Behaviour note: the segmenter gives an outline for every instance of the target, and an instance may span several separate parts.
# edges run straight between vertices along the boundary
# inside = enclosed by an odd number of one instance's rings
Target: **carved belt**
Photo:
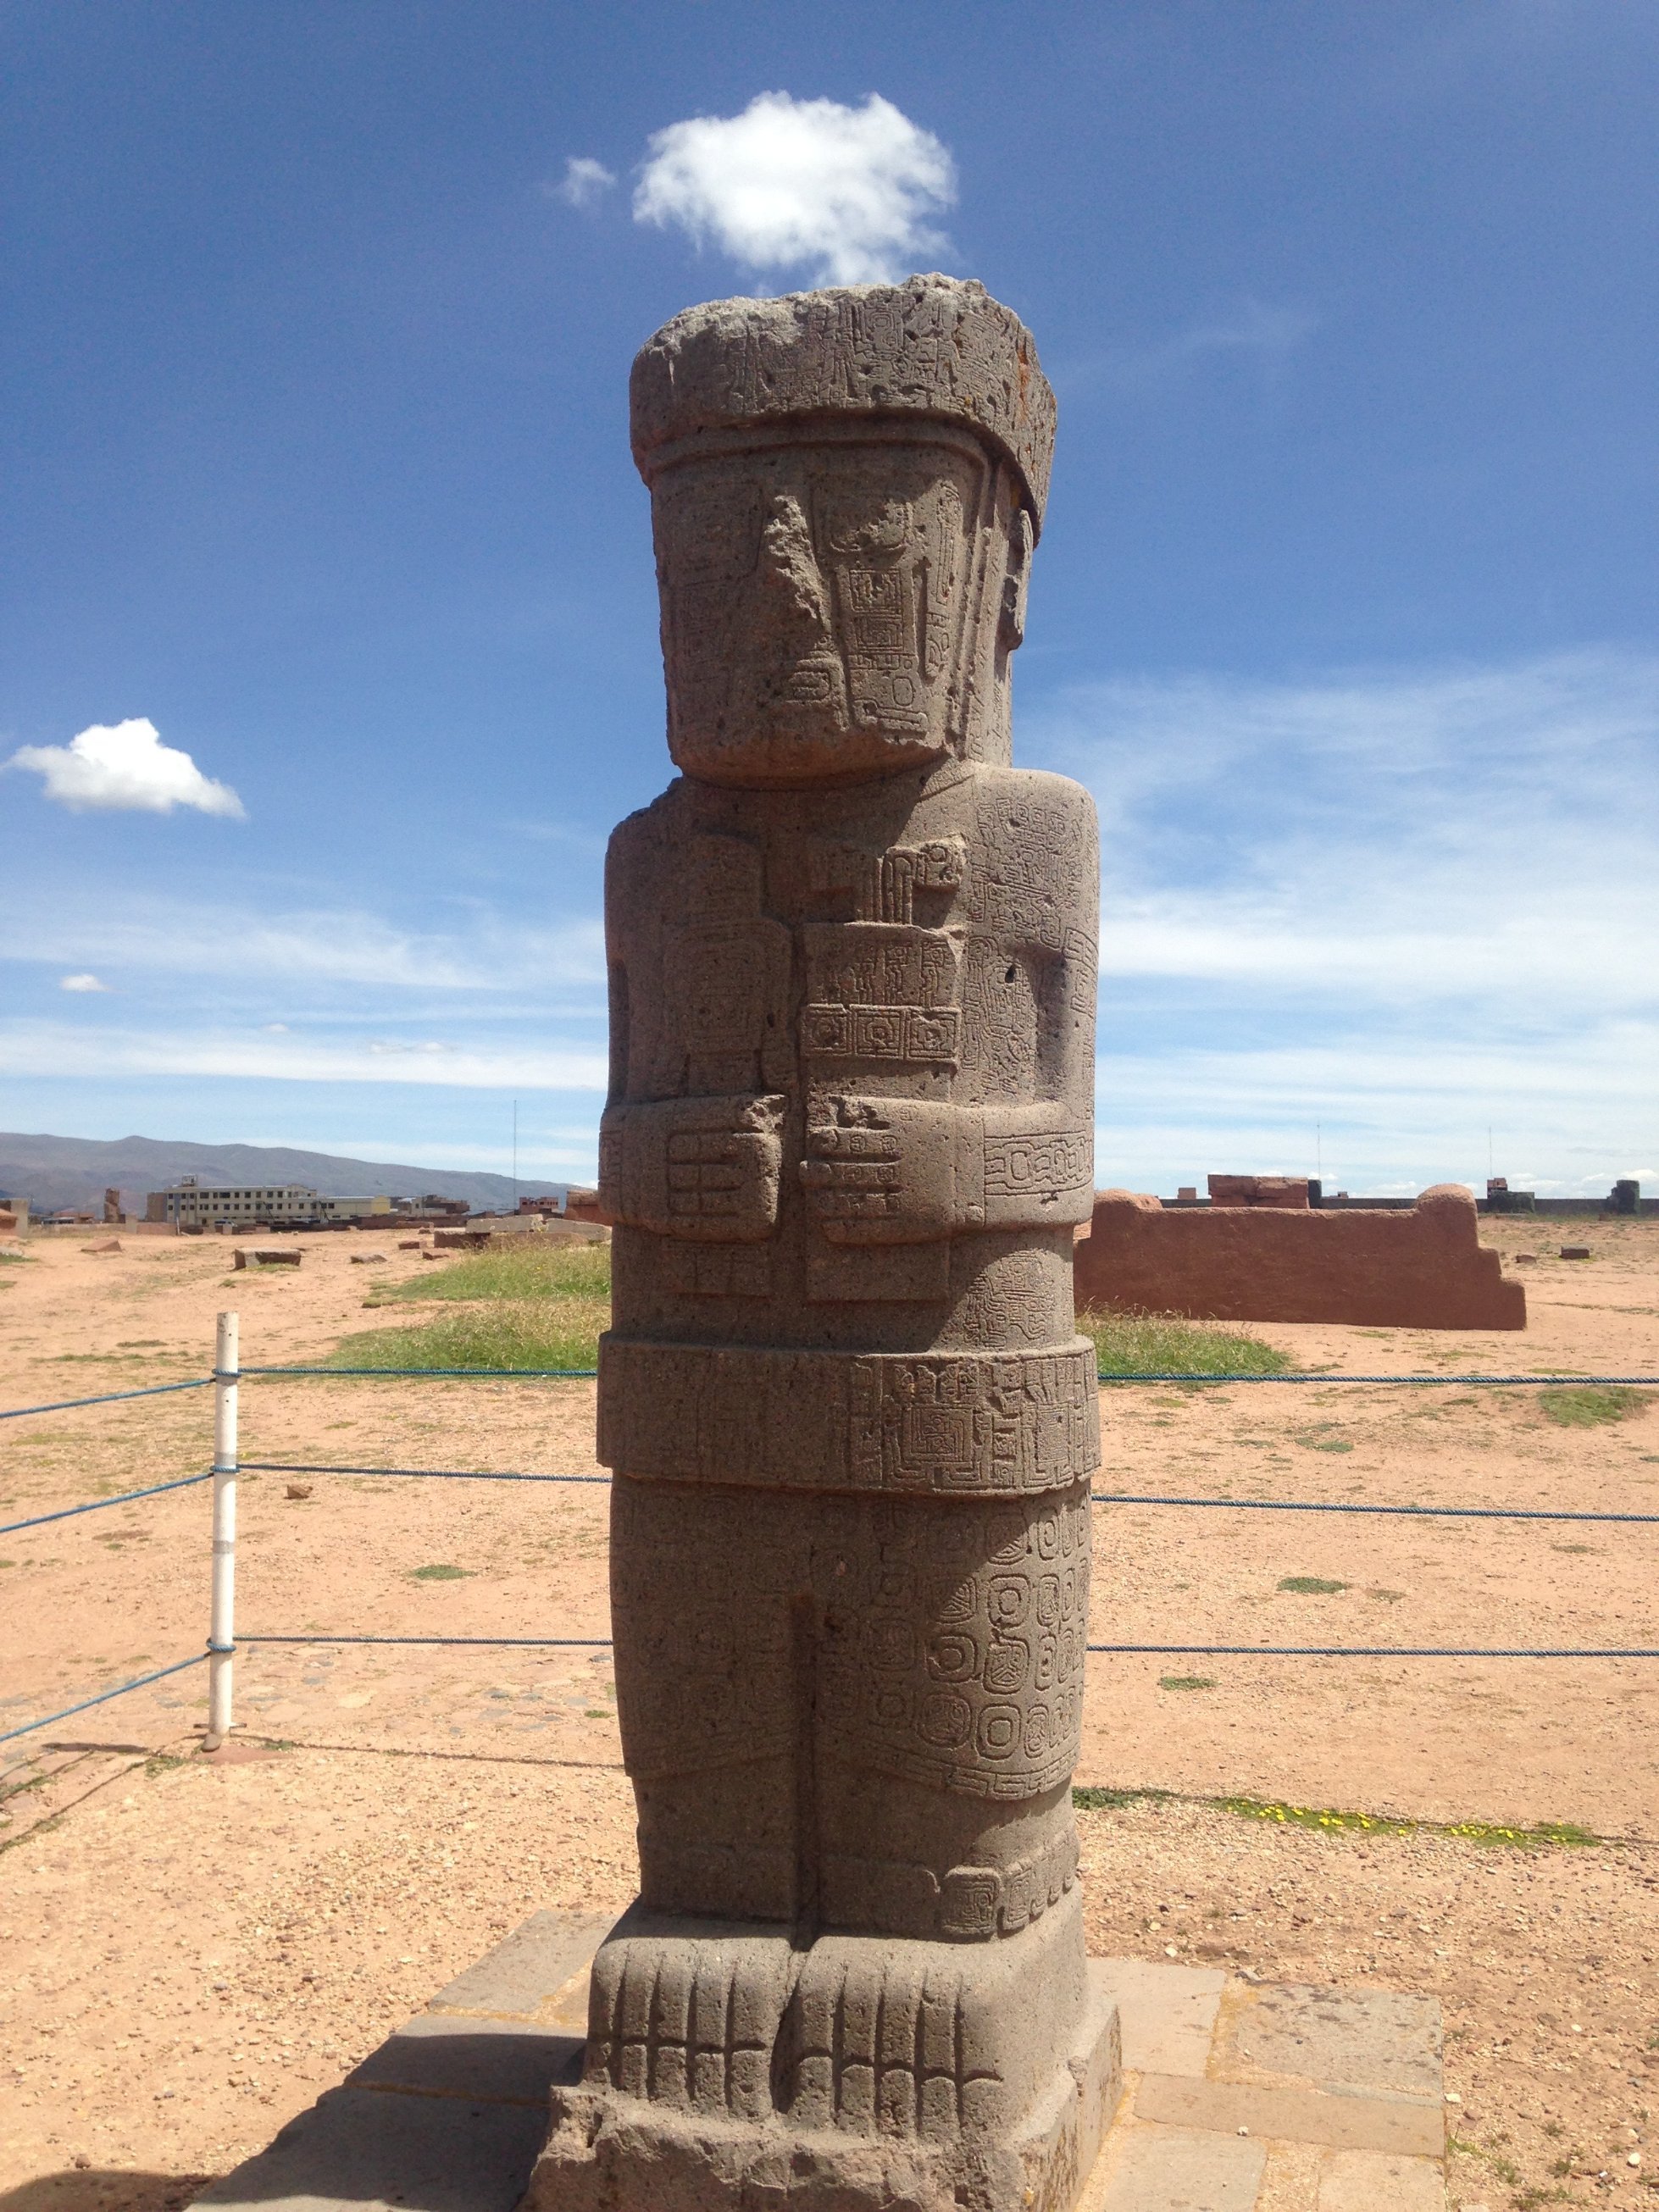
[[[599,1460],[630,1477],[793,1490],[975,1497],[1018,1496],[1066,1487],[1090,1475],[1100,1462],[1096,1348],[1085,1338],[1048,1352],[876,1354],[662,1344],[608,1334],[600,1342]]]

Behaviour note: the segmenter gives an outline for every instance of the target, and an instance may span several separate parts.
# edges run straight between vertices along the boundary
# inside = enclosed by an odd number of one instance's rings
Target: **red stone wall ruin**
[[[1500,1255],[1480,1246],[1474,1197],[1462,1186],[1440,1185],[1425,1191],[1409,1212],[1298,1211],[1282,1205],[1212,1205],[1206,1208],[1165,1209],[1157,1198],[1117,1190],[1097,1194],[1090,1231],[1075,1249],[1075,1290],[1078,1306],[1174,1313],[1192,1318],[1444,1328],[1522,1329],[1526,1324],[1524,1288],[1502,1279]]]

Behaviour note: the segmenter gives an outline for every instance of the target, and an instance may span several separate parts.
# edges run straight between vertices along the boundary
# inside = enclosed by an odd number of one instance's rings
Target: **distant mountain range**
[[[432,1194],[467,1200],[476,1211],[510,1209],[518,1195],[559,1191],[562,1185],[482,1172],[464,1172],[339,1157],[283,1147],[157,1140],[135,1136],[108,1142],[0,1131],[0,1193],[27,1198],[37,1215],[64,1207],[100,1207],[106,1188],[119,1188],[124,1211],[142,1213],[146,1194],[190,1176],[216,1185],[262,1186],[294,1182],[330,1196],[385,1195],[413,1198]]]

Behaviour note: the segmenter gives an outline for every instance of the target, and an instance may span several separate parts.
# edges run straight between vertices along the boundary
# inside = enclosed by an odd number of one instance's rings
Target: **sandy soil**
[[[205,1681],[198,1668],[0,1751],[0,2208],[159,2212],[257,2146],[491,1941],[536,1905],[624,1901],[632,1888],[630,1826],[606,1651],[254,1645],[238,1662],[241,1751],[292,1747],[214,1765],[196,1754]],[[1098,1947],[1229,1961],[1262,1974],[1431,1990],[1448,2007],[1456,2203],[1644,2201],[1659,2054],[1658,1662],[1095,1657],[1080,1783],[1173,1793],[1081,1814]],[[1133,1644],[1659,1644],[1652,1592],[1659,1529],[1103,1506],[1097,1514],[1096,1638]],[[1105,1392],[1108,1492],[1659,1511],[1659,1414],[1587,1430],[1548,1422],[1535,1392],[1273,1384]],[[605,1635],[604,1489],[261,1474],[242,1480],[240,1632],[596,1637]],[[403,1325],[410,1310],[360,1310],[370,1286],[422,1263],[362,1233],[302,1239],[300,1270],[231,1276],[216,1243],[131,1237],[109,1259],[40,1237],[26,1267],[0,1268],[0,1402],[11,1406],[205,1372],[217,1307],[237,1306],[248,1364],[313,1358],[348,1328]],[[0,1729],[200,1649],[206,1621],[206,1486],[0,1538]],[[1354,1372],[1570,1370],[1659,1374],[1659,1225],[1485,1224],[1505,1253],[1535,1252],[1524,1336],[1262,1328],[1303,1364]],[[244,1459],[592,1473],[591,1385],[289,1381],[244,1387]],[[0,1521],[196,1471],[209,1464],[209,1391],[0,1425]],[[1574,1822],[1615,1842],[1525,1851],[1444,1835],[1316,1832],[1198,1802],[1234,1795],[1459,1823]],[[1328,1595],[1281,1591],[1290,1576],[1343,1583]],[[1589,1242],[1591,1263],[1555,1261],[1561,1242]]]

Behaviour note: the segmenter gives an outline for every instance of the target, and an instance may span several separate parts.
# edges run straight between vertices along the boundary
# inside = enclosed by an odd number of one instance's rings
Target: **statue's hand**
[[[832,1242],[852,1244],[913,1243],[948,1237],[955,1228],[955,1109],[926,1101],[836,1097],[823,1103],[834,1118],[809,1124],[805,1136],[809,1157],[800,1163],[800,1179],[825,1236]]]
[[[601,1189],[605,1204],[617,1221],[679,1239],[718,1243],[756,1243],[772,1236],[776,1227],[781,1165],[782,1097],[743,1096],[635,1103],[606,1114],[601,1133]]]

